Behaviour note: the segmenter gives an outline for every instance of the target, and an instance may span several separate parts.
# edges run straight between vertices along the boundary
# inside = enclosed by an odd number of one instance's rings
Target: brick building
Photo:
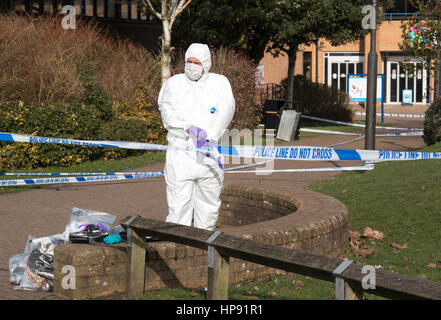
[[[137,0],[0,0],[0,11],[22,13],[27,13],[31,15],[61,14],[62,6],[71,5],[75,8],[75,15],[89,19],[93,19],[103,26],[108,27],[112,34],[116,36],[132,40],[142,45],[150,50],[159,50],[160,46],[159,37],[162,32],[162,26],[152,21],[152,16],[145,15],[137,6]]]
[[[403,100],[402,95],[404,89],[413,90],[413,103],[422,105],[429,104],[433,98],[433,77],[422,68],[422,61],[406,55],[400,51],[398,44],[402,41],[401,36],[401,24],[403,20],[407,20],[416,10],[406,0],[397,0],[395,6],[383,13],[384,21],[377,29],[377,35],[378,73],[384,75],[384,85],[383,89],[386,104],[401,104]],[[295,69],[297,74],[302,74],[314,81],[336,87],[341,90],[346,91],[348,74],[354,74],[367,73],[368,61],[368,56],[370,49],[370,35],[356,42],[334,47],[324,39],[319,39],[319,46],[313,44],[309,46],[299,46]],[[286,55],[275,58],[267,52],[260,62],[264,75],[264,83],[278,83],[287,76],[288,60]],[[415,75],[408,72],[401,67],[400,62],[412,63],[415,67]]]

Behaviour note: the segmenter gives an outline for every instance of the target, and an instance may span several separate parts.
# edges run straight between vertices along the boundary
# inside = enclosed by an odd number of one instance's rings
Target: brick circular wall
[[[289,195],[269,190],[239,185],[231,185],[225,184],[221,196],[222,204],[219,213],[218,229],[228,234],[262,242],[317,254],[335,256],[342,253],[348,242],[348,215],[347,208],[339,201],[329,196],[305,190],[297,191],[295,195]],[[147,245],[145,290],[160,289],[166,287],[181,286],[191,288],[197,288],[207,284],[207,251],[169,242],[154,242]],[[229,280],[232,283],[246,279],[277,273],[276,269],[233,258],[231,258]]]
[[[297,190],[294,196],[269,190],[237,185],[224,185],[221,197],[222,201],[218,229],[227,234],[270,244],[323,255],[334,256],[342,253],[348,242],[348,217],[347,208],[339,201],[331,197],[305,190]],[[126,247],[88,244],[69,244],[57,245],[55,252],[54,290],[58,296],[70,298],[84,298],[91,294],[98,296],[115,292],[126,292],[125,282],[129,262]],[[207,264],[207,251],[166,241],[146,243],[145,291],[170,287],[198,288],[207,284],[208,271]],[[230,257],[229,282],[233,283],[243,280],[277,273],[276,269]],[[61,268],[65,265],[75,265],[78,290],[64,290],[61,285],[64,275]]]
[[[297,200],[285,199],[279,194],[263,190],[253,189],[248,189],[231,185],[226,185],[223,189],[221,196],[222,203],[219,212],[218,227],[237,226],[247,225],[259,222],[275,219],[294,213],[297,209]]]

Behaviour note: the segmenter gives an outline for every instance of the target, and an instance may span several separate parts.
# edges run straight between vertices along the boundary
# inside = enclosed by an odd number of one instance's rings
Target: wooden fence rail
[[[171,223],[149,219],[138,216],[133,216],[127,218],[121,225],[128,230],[128,239],[131,244],[131,262],[128,283],[128,294],[133,297],[144,292],[145,262],[145,236],[149,236],[209,251],[208,258],[208,299],[228,299],[228,281],[229,261],[230,257],[236,258],[278,269],[336,283],[336,297],[349,299],[360,297],[365,292],[392,299],[441,299],[441,283],[391,272],[375,270],[375,289],[364,289],[362,283],[363,277],[367,276],[362,271],[363,265],[351,263],[346,260],[302,252],[288,248],[281,247],[229,235],[222,233],[209,231]],[[342,288],[346,290],[342,295]]]

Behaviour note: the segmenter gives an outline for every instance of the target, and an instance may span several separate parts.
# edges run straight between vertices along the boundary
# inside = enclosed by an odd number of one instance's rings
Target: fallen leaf
[[[401,252],[399,250],[395,249],[392,251],[392,254],[400,254]]]
[[[245,299],[250,300],[258,300],[260,299],[256,296],[245,296]]]
[[[370,240],[383,240],[385,236],[386,235],[382,232],[375,230],[372,229],[368,227],[365,227],[364,231],[363,236],[369,239]]]
[[[305,284],[301,281],[295,281],[297,280],[293,281],[293,285],[295,285],[297,287],[303,287],[304,285]]]
[[[345,190],[342,190],[341,194],[342,192],[342,194],[347,192],[347,189],[343,189]]]
[[[363,257],[368,257],[374,253],[375,251],[374,249],[370,248],[364,248],[359,251],[359,255]]]
[[[273,296],[277,296],[278,294],[275,292],[273,291],[269,293],[271,294],[269,295]]]
[[[416,233],[414,232],[408,232],[409,235],[416,235]]]
[[[359,240],[361,235],[358,231],[349,231],[349,235],[351,240]]]
[[[191,291],[190,294],[191,297],[195,297],[198,296],[198,292],[194,291]]]
[[[403,249],[408,248],[408,244],[406,244],[400,245],[395,243],[391,243],[390,245],[395,248],[398,249]]]
[[[407,256],[403,256],[403,259],[407,261],[408,259],[408,257]]]
[[[427,266],[427,267],[432,268],[436,268],[437,266],[437,265],[433,263],[429,263]]]

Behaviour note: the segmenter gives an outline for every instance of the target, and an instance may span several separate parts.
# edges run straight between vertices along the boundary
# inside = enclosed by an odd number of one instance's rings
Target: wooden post
[[[129,241],[129,266],[127,284],[127,294],[129,298],[135,297],[144,293],[145,281],[145,270],[146,248],[145,244],[142,238],[132,229],[128,228],[127,232],[127,236]]]
[[[345,280],[344,287],[344,300],[363,300],[363,293],[355,291]]]
[[[208,267],[208,287],[207,300],[228,300],[228,293],[229,271],[229,257],[221,255],[216,249],[213,250],[214,260],[214,268]]]

